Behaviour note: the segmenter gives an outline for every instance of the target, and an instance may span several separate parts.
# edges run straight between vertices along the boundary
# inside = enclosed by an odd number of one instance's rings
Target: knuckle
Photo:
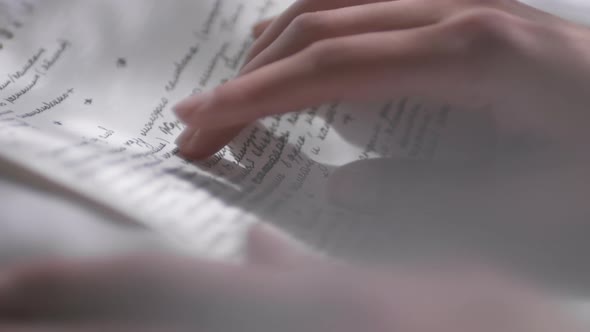
[[[303,35],[313,35],[318,33],[322,31],[326,28],[326,20],[324,19],[324,15],[320,12],[313,13],[305,13],[298,16],[293,20],[289,27],[289,30],[296,34]]]
[[[496,49],[500,46],[504,49],[514,42],[514,37],[520,29],[517,19],[509,14],[499,10],[487,8],[477,8],[461,14],[454,19],[451,25],[454,36],[460,39],[460,43],[468,52],[481,51],[488,51]]]
[[[240,82],[229,82],[215,89],[211,92],[210,103],[209,107],[214,108],[223,108],[232,107],[233,105],[237,105],[244,104],[252,100],[252,92],[251,85],[247,84],[236,84]]]
[[[244,110],[244,114],[247,113],[257,118],[263,117],[262,111],[265,101],[269,99],[268,90],[268,84],[262,84],[256,81],[252,81],[248,79],[243,79],[241,80],[229,82],[217,88],[212,91],[211,100],[209,105],[209,109],[220,109],[235,109],[239,108]]]
[[[497,33],[506,23],[506,14],[494,9],[482,8],[478,8],[465,13],[459,17],[455,23],[455,28],[462,32],[472,32],[478,35],[492,35]]]
[[[328,40],[314,42],[307,50],[308,63],[310,63],[314,70],[318,72],[324,72],[332,67],[336,64],[335,60],[342,56],[342,54],[346,54],[345,46],[340,43],[334,41]]]
[[[455,3],[461,6],[466,7],[479,7],[486,8],[484,7],[491,8],[499,8],[507,4],[507,3],[514,2],[514,0],[453,0]]]

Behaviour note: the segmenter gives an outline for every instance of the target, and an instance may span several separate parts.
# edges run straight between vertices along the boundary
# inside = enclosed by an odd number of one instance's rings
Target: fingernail
[[[185,141],[189,139],[193,134],[195,130],[190,128],[186,128],[177,138],[175,141],[175,143],[178,147],[179,146],[183,145]]]
[[[200,130],[196,130],[189,140],[188,140],[186,145],[189,150],[197,150],[195,149],[199,146],[200,138]]]
[[[194,156],[199,154],[200,142],[200,130],[196,130],[182,142],[179,146],[181,154],[185,157],[189,158],[193,158]]]
[[[266,22],[260,22],[253,27],[252,31],[253,37],[257,39],[258,38],[263,34],[266,29],[268,25],[268,23]]]
[[[193,112],[198,112],[200,108],[210,100],[211,96],[211,92],[207,92],[197,95],[191,96],[185,99],[176,105],[173,109],[175,114],[181,121],[185,123],[190,122],[190,119]]]
[[[252,30],[253,35],[255,38],[259,38],[267,29],[273,22],[275,18],[268,18],[270,19],[265,19],[255,24]]]

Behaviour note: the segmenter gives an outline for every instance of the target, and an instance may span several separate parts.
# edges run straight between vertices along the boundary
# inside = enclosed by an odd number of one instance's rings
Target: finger
[[[464,11],[475,8],[497,8],[513,14],[532,19],[548,21],[555,21],[555,17],[518,1],[491,1],[487,2],[475,1],[471,2],[467,1],[447,1],[443,3],[428,1],[406,0],[327,0],[323,1],[309,0],[300,0],[290,7],[287,11],[277,18],[274,19],[270,25],[265,27],[264,36],[260,36],[253,46],[245,62],[246,65],[272,44],[275,42],[296,19],[307,13],[318,13],[325,11],[336,9],[384,2],[388,5],[394,2],[405,2],[407,6],[411,6],[415,3],[421,2],[420,7],[425,7],[430,9],[430,11],[437,7],[441,12],[441,16],[445,13]],[[411,10],[405,14],[413,15],[418,13]],[[396,22],[392,18],[391,22]]]
[[[439,21],[446,15],[445,8],[436,2],[420,0],[410,1],[399,0],[391,2],[381,2],[359,6],[348,7],[303,14],[294,19],[288,27],[267,47],[262,51],[242,69],[241,74],[245,74],[263,66],[294,54],[304,49],[315,42],[332,38],[376,32],[413,28],[433,24]]]
[[[176,145],[180,146],[185,145],[188,140],[194,135],[197,130],[198,129],[187,127],[181,133],[176,139],[175,142]]]
[[[5,281],[0,287],[0,317],[3,323],[44,325],[75,324],[105,324],[136,326],[143,324],[150,326],[192,326],[203,330],[226,331],[243,330],[260,331],[275,330],[280,322],[297,330],[300,323],[308,323],[316,318],[322,299],[330,296],[338,287],[329,290],[327,286],[334,284],[331,273],[315,279],[316,269],[307,269],[284,271],[200,262],[191,259],[169,258],[162,260],[150,256],[151,260],[124,259],[100,263],[54,263],[42,266],[27,267],[8,275],[2,275]],[[7,276],[11,279],[8,286],[5,280]]]
[[[289,305],[312,300],[316,291],[309,285],[316,270],[304,269],[298,277],[291,271],[282,272],[250,267],[199,261],[191,258],[147,256],[143,257],[121,258],[107,261],[65,262],[55,262],[17,268],[0,274],[0,320],[4,323],[27,323],[50,324],[78,323],[83,324],[101,323],[124,324],[146,324],[153,326],[172,324],[176,326],[194,326],[209,330],[224,330],[228,326],[234,328],[250,317],[256,318],[251,324],[265,323],[264,317],[271,319],[269,312],[289,316]]]
[[[299,15],[280,36],[266,49],[243,69],[242,75],[263,66],[298,52],[316,41],[351,34],[359,34],[369,32],[416,27],[436,23],[449,13],[458,9],[447,6],[434,5],[429,1],[392,1],[383,3],[379,2],[362,6],[354,6]],[[178,145],[185,147],[184,156],[190,159],[200,159],[208,157],[226,145],[240,131],[236,129],[233,134],[231,130],[213,131],[205,135],[200,141],[197,137],[193,140],[200,148],[191,148],[182,143]],[[506,3],[505,6],[518,6],[518,8],[511,8],[512,12],[527,13],[531,10],[520,4]],[[276,19],[270,19],[260,23],[257,29],[265,29]],[[495,3],[485,5],[494,5]]]
[[[257,224],[251,228],[248,234],[247,245],[246,250],[249,262],[258,265],[274,266],[278,267],[285,266],[295,266],[304,264],[310,261],[314,261],[318,259],[317,255],[307,248],[301,243],[290,237],[288,235],[272,226],[264,224]]]
[[[271,25],[267,27],[265,32],[254,44],[249,54],[246,59],[246,64],[272,43],[295,18],[304,13],[309,12],[314,12],[338,8],[342,7],[359,5],[383,0],[326,0],[322,1],[310,0],[299,0],[286,10],[282,15],[275,19]]]
[[[253,35],[255,39],[258,39],[266,30],[273,22],[276,18],[271,18],[262,21],[256,24],[253,28]]]
[[[189,98],[176,108],[177,114],[182,121],[190,125],[210,129],[220,128],[247,123],[266,116],[290,112],[336,100],[347,101],[357,101],[390,98],[394,95],[417,95],[461,106],[473,106],[468,103],[480,103],[489,99],[488,94],[498,94],[498,87],[490,88],[492,75],[481,74],[483,80],[473,85],[474,74],[482,72],[480,61],[507,49],[496,30],[503,25],[510,29],[509,19],[500,14],[484,12],[472,14],[448,24],[391,32],[385,32],[338,38],[320,42],[295,55],[269,65],[225,84],[210,92]],[[509,88],[506,83],[500,88]],[[449,43],[453,39],[458,43]]]
[[[0,331],[5,332],[197,332],[200,330],[195,330],[195,327],[180,326],[180,327],[171,324],[159,327],[155,326],[150,326],[146,324],[113,324],[103,323],[81,324],[73,324],[49,324],[41,326],[37,324],[20,324],[16,325],[4,324],[0,324]]]
[[[15,322],[32,321],[53,323],[68,322],[120,322],[124,323],[159,322],[194,322],[214,307],[221,310],[226,305],[252,297],[263,289],[271,290],[274,279],[252,270],[236,266],[211,263],[184,258],[148,256],[144,258],[121,258],[116,260],[87,262],[56,262],[18,268],[2,273],[0,288],[0,318],[5,322]],[[214,299],[218,302],[210,303]]]
[[[235,138],[245,127],[240,125],[227,128],[223,128],[215,130],[210,130],[186,129],[186,134],[183,133],[177,143],[182,157],[191,160],[199,160],[207,158],[218,152],[220,150]]]

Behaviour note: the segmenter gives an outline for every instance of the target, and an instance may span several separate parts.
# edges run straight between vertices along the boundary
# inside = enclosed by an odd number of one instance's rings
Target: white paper
[[[108,0],[56,1],[11,1],[11,13],[1,21],[15,35],[2,41],[0,56],[0,149],[1,155],[157,230],[194,251],[215,256],[227,256],[239,252],[243,230],[253,222],[270,221],[315,245],[328,249],[336,237],[347,243],[347,233],[357,236],[361,230],[380,232],[361,219],[326,202],[326,182],[335,167],[356,160],[383,156],[403,156],[415,158],[432,158],[441,147],[441,138],[451,122],[452,112],[447,106],[430,106],[405,98],[369,105],[325,105],[303,112],[267,119],[247,129],[228,147],[209,160],[192,165],[176,156],[177,150],[173,142],[183,127],[170,111],[174,103],[191,94],[210,89],[235,75],[251,43],[250,28],[256,21],[285,9],[290,0],[212,0],[206,1]]]

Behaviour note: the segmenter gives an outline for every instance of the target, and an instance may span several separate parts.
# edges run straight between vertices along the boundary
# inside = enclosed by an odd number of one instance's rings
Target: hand
[[[366,270],[327,260],[295,247],[281,235],[267,228],[257,228],[252,233],[249,247],[250,263],[244,266],[198,261],[194,259],[174,257],[125,258],[99,262],[56,262],[17,268],[0,273],[0,330],[16,332],[49,331],[167,331],[265,331],[356,332],[360,331],[433,332],[476,332],[499,331],[524,332],[574,332],[573,322],[545,297],[520,283],[483,269],[461,268],[399,268],[395,270]]]
[[[189,158],[201,158],[216,152],[252,121],[270,115],[294,111],[333,100],[352,101],[376,100],[399,96],[413,95],[491,114],[502,137],[523,136],[557,145],[559,149],[580,148],[588,137],[590,95],[586,89],[590,74],[590,30],[537,10],[513,0],[445,0],[437,1],[417,0],[379,1],[357,0],[300,0],[268,26],[256,43],[241,76],[209,92],[188,98],[176,107],[177,116],[189,127],[178,143],[183,154]]]

